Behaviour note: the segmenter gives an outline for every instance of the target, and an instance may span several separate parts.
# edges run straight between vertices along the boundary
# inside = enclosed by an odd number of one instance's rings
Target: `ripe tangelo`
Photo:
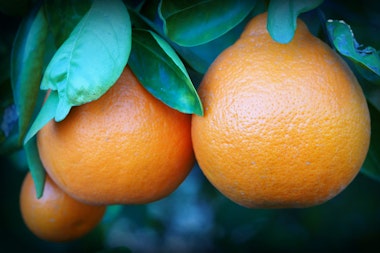
[[[191,115],[182,113],[169,107],[154,97],[143,88],[129,68],[126,67],[117,82],[98,100],[73,108],[68,117],[61,122],[51,121],[39,131],[37,138],[41,160],[48,173],[57,184],[71,196],[83,202],[101,204],[145,204],[165,197],[174,191],[186,177],[195,162],[191,139]]]
[[[252,208],[282,208],[305,207],[321,204],[337,195],[353,180],[359,171],[368,151],[370,136],[370,119],[366,100],[354,75],[342,59],[330,48],[319,39],[310,34],[305,24],[298,19],[294,40],[287,44],[276,43],[269,35],[266,26],[267,16],[264,12],[251,20],[236,43],[220,54],[207,71],[198,89],[205,111],[204,117],[194,115],[192,121],[192,138],[196,158],[204,174],[220,192],[238,204]]]
[[[106,206],[98,206],[85,204],[74,199],[64,192],[47,176],[45,182],[43,196],[37,199],[34,183],[31,175],[29,172],[24,179],[21,189],[20,196],[20,208],[23,219],[28,228],[38,237],[45,240],[56,242],[62,242],[77,239],[83,236],[92,230],[101,220],[106,210]]]

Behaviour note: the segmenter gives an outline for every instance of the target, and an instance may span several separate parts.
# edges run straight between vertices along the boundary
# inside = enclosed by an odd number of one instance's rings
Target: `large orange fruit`
[[[110,90],[97,100],[72,109],[67,118],[58,123],[52,120],[39,131],[37,138],[39,151],[42,162],[48,173],[57,184],[70,195],[84,202],[100,204],[139,204],[148,203],[165,197],[175,190],[187,176],[194,163],[194,156],[191,139],[191,115],[181,113],[169,107],[154,97],[143,88],[129,68],[127,66],[120,77]]]
[[[370,135],[370,118],[365,98],[355,77],[343,60],[330,48],[319,39],[310,34],[305,24],[299,19],[294,39],[289,44],[280,44],[273,41],[266,29],[267,14],[262,14],[252,19],[236,43],[221,53],[206,73],[198,90],[205,109],[204,117],[194,115],[192,122],[192,137],[196,158],[204,174],[219,191],[232,200],[246,207],[277,208],[307,207],[323,203],[337,195],[352,181],[359,171],[368,151]]]
[[[57,242],[69,241],[80,238],[92,230],[101,220],[107,207],[84,204],[72,198],[64,192],[47,176],[45,182],[43,196],[37,200],[34,183],[30,173],[28,173],[25,178],[22,185],[20,195],[20,206],[23,219],[28,228],[38,237],[45,240]]]

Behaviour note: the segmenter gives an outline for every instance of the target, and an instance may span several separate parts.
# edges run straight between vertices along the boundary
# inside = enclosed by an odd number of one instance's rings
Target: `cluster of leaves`
[[[325,29],[325,37],[351,64],[359,77],[371,83],[370,87],[380,83],[380,61],[379,52],[370,47],[364,48],[357,43],[349,26],[341,21],[326,20],[320,7],[323,0],[304,1],[300,0],[228,0],[224,1],[212,0],[194,0],[190,1],[158,0],[135,1],[131,0],[83,0],[79,1],[49,0],[42,1],[18,0],[12,4],[7,1],[0,1],[0,11],[13,16],[17,5],[18,15],[22,15],[22,21],[12,30],[2,31],[0,50],[1,55],[0,86],[2,92],[0,140],[2,153],[21,148],[25,149],[29,165],[40,195],[43,189],[44,170],[39,159],[35,138],[35,134],[50,120],[63,121],[68,114],[71,108],[97,99],[105,93],[119,77],[127,63],[146,89],[169,106],[184,113],[203,115],[203,108],[195,88],[201,78],[218,54],[237,40],[245,25],[251,18],[261,12],[268,11],[268,30],[273,39],[280,43],[288,43],[293,37],[296,27],[296,20],[299,15],[306,12],[313,16],[313,24],[317,31]],[[379,120],[380,103],[370,98],[370,93],[366,93],[369,99],[372,121],[372,143],[363,171],[375,178],[380,178],[380,149],[378,145],[380,132]],[[47,90],[51,90],[44,103],[42,102]]]

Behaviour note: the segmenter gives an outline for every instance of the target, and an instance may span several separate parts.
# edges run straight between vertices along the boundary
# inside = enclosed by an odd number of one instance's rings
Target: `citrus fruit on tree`
[[[106,206],[96,205],[90,205],[77,201],[64,192],[47,176],[45,182],[43,196],[39,200],[36,196],[35,186],[31,175],[29,172],[24,179],[21,189],[20,196],[20,206],[23,219],[28,228],[38,237],[45,240],[57,242],[69,241],[80,238],[92,230],[101,220],[106,210]]]
[[[154,97],[142,86],[127,66],[116,83],[99,99],[83,105],[73,108],[69,115],[61,122],[51,121],[40,130],[37,136],[38,147],[41,160],[48,173],[57,184],[70,195],[77,199],[88,203],[105,204],[139,204],[148,203],[165,197],[175,190],[187,176],[194,163],[194,156],[191,139],[191,115],[182,113],[169,107]]]
[[[335,52],[319,39],[313,36],[302,21],[298,20],[295,36],[289,44],[282,44],[275,42],[268,33],[266,25],[267,16],[265,12],[253,18],[248,24],[238,40],[231,46],[220,54],[207,71],[198,89],[205,111],[204,117],[194,115],[192,122],[192,135],[195,154],[201,169],[212,184],[223,194],[240,205],[253,208],[282,208],[305,207],[321,204],[337,195],[353,180],[359,171],[368,151],[370,135],[370,119],[366,100],[354,75],[346,64]]]

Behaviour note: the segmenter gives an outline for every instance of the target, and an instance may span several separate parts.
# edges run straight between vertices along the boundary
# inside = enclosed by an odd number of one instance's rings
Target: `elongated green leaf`
[[[44,126],[51,120],[54,118],[57,106],[58,106],[59,100],[57,91],[51,91],[37,116],[29,130],[24,140],[24,145],[26,145],[37,133]]]
[[[19,142],[21,143],[31,123],[38,97],[39,89],[42,76],[45,52],[45,48],[48,31],[48,25],[44,15],[43,9],[39,8],[32,12],[21,25],[14,42],[11,58],[11,81],[14,99],[19,117]]]
[[[203,44],[215,39],[226,33],[242,21],[251,11],[254,8],[256,1],[250,0],[228,0],[224,1],[212,0],[206,1],[202,0],[182,1],[177,1],[163,0],[161,6],[160,10],[164,23],[164,30],[168,37],[174,42],[182,46],[195,46]]]
[[[335,48],[343,55],[345,56],[354,63],[355,63],[359,71],[367,80],[380,84],[380,52],[375,49],[371,47],[363,47],[355,40],[354,35],[349,25],[342,21],[328,20],[326,24],[327,26],[327,30],[331,38]]]
[[[260,13],[264,12],[266,9],[265,3],[258,1],[252,11],[245,19],[232,29],[223,35],[211,41],[204,44],[192,47],[184,47],[174,43],[172,45],[180,56],[189,65],[197,72],[201,74],[205,73],[211,64],[221,52],[234,43],[240,36],[245,27],[250,20],[255,16]]]
[[[184,113],[203,115],[203,110],[202,105],[197,93],[183,64],[172,48],[161,38],[153,32],[146,30],[133,30],[133,37],[132,50],[128,64],[134,73],[145,88],[157,98],[169,106]]]
[[[362,172],[372,178],[380,182],[380,112],[373,106],[369,102],[369,106],[371,118],[371,140],[369,150],[365,161],[361,171]]]
[[[228,47],[230,46],[238,39],[246,24],[246,22],[242,22],[231,30],[225,34],[207,43],[198,46],[190,47],[183,47],[173,43],[173,46],[180,56],[196,71],[203,74],[205,73],[211,64],[220,53]]]
[[[86,13],[91,6],[91,0],[79,0],[81,1],[73,0],[50,0],[48,1],[44,1],[44,7],[47,18],[49,23],[49,27],[54,37],[56,47],[61,46],[63,42],[67,39],[74,28]]]
[[[308,1],[302,0],[272,0],[269,2],[268,13],[268,24],[267,22],[268,31],[272,38],[276,41],[284,44],[288,43],[293,39],[297,24],[296,20],[299,14],[313,9],[320,5],[324,0],[312,0]]]
[[[36,133],[51,120],[54,118],[55,112],[58,105],[58,96],[57,91],[51,91],[35,120],[29,130],[25,138],[24,143],[24,147],[26,154],[28,166],[34,181],[35,185],[37,198],[40,198],[43,194],[44,185],[45,179],[45,170],[40,159],[36,142]]]
[[[34,182],[36,191],[36,197],[38,198],[42,197],[43,193],[45,178],[45,171],[39,156],[36,140],[36,138],[35,137],[28,141],[24,147],[27,160],[30,172]]]
[[[77,25],[69,37],[58,50],[52,59],[47,68],[40,88],[45,90],[50,89],[58,91],[59,101],[55,115],[55,121],[61,121],[66,117],[72,106],[77,106],[97,99],[101,96],[116,82],[123,70],[128,60],[131,48],[131,25],[129,15],[126,7],[121,0],[95,0],[90,9]]]

